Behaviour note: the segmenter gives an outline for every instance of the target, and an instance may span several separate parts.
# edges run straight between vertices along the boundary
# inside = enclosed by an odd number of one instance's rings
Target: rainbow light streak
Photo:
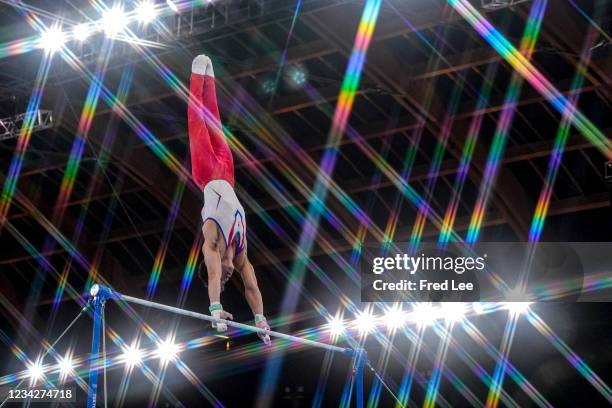
[[[147,286],[146,299],[151,299],[153,296],[156,290],[163,265],[167,252],[178,212],[185,188],[185,183],[179,182],[176,187],[173,197],[172,202],[161,242],[156,255],[150,277]]]
[[[284,49],[281,55],[274,83],[274,92],[278,87],[278,86],[283,69],[285,65],[289,46],[291,39],[293,35],[294,28],[300,11],[301,10],[302,0],[297,0],[294,12],[286,41]]]
[[[501,112],[485,167],[483,178],[470,222],[466,238],[467,243],[475,243],[478,239],[485,212],[499,168],[509,132],[514,116],[523,83],[523,79],[517,72],[513,72]],[[520,46],[520,54],[515,48],[516,53],[529,59],[532,57],[539,34],[548,0],[537,0],[531,8],[529,17],[525,27]]]
[[[379,359],[376,371],[379,372],[385,373],[393,351],[393,344],[396,333],[396,329],[391,329],[389,333],[390,335],[389,339],[383,337],[383,341],[388,343],[391,346],[387,347],[383,347],[383,352]],[[379,403],[383,385],[381,379],[375,376],[372,384],[368,401],[367,406],[370,408],[378,407]]]
[[[542,233],[549,207],[552,194],[563,156],[564,150],[568,140],[571,128],[571,123],[567,117],[563,117],[560,124],[555,137],[554,146],[549,159],[547,171],[544,182],[536,207],[532,220],[529,236],[529,242],[534,243],[539,241]],[[591,55],[592,44],[596,38],[594,34],[595,30],[591,30],[588,36],[574,77],[572,82],[570,94],[570,101],[574,107],[577,105],[580,94],[578,90],[582,87],[587,70]]]
[[[575,353],[536,313],[530,310],[526,315],[527,320],[557,349],[580,374],[612,405],[612,389],[590,368],[588,364]]]
[[[179,297],[179,307],[183,307],[188,293],[189,288],[193,279],[199,255],[200,254],[203,242],[203,234],[198,234],[195,239],[189,254],[188,260],[185,269],[182,280],[181,287],[181,291]]]
[[[29,52],[35,50],[39,48],[39,44],[40,36],[31,36],[26,38],[0,44],[0,59],[15,56]]]
[[[61,183],[60,192],[56,202],[56,213],[52,218],[54,222],[60,222],[68,200],[73,189],[90,128],[97,108],[106,70],[112,47],[110,42],[105,41],[101,54],[101,60],[91,81],[85,101],[82,110],[76,134],[72,146],[65,172]]]
[[[486,403],[486,408],[496,408],[498,405],[506,370],[509,363],[509,355],[512,343],[516,330],[519,314],[510,313],[509,311],[500,349],[500,354],[493,375],[493,379],[488,392]]]
[[[305,223],[298,244],[304,255],[298,255],[293,264],[288,287],[283,297],[281,308],[283,314],[293,314],[297,303],[299,291],[301,287],[317,228],[326,197],[330,178],[335,166],[339,142],[346,128],[355,97],[365,60],[366,54],[374,32],[381,4],[381,0],[369,0],[365,3],[354,45],[345,74],[331,128],[326,149],[321,160],[320,169],[309,200],[309,205]],[[273,360],[268,360],[263,376],[260,382],[258,404],[266,406],[269,401],[280,370],[282,354]]]
[[[497,30],[466,0],[447,0],[450,5],[466,19],[487,42],[524,78],[543,96],[547,99],[556,110],[564,117],[568,117],[573,126],[577,128],[583,136],[602,152],[608,159],[612,159],[612,143],[584,114],[574,107],[568,99],[552,85],[550,81],[524,56]]]
[[[416,252],[421,241],[427,217],[427,213],[430,208],[430,203],[438,179],[438,175],[451,131],[456,111],[458,107],[462,91],[461,80],[455,80],[455,84],[451,95],[449,104],[442,124],[439,137],[435,147],[428,174],[426,186],[426,198],[419,207],[418,211],[411,234],[409,248],[410,253]]]
[[[416,364],[423,345],[423,338],[425,331],[425,327],[423,326],[418,329],[416,336],[416,340],[412,338],[413,345],[408,356],[406,365],[400,385],[398,395],[399,401],[396,405],[396,408],[402,408],[407,406],[408,404],[413,381],[416,372]],[[406,329],[404,333],[410,333]]]
[[[444,369],[445,362],[449,347],[450,341],[452,338],[452,325],[446,330],[438,346],[438,349],[431,377],[428,384],[423,408],[434,408],[436,403],[442,373]]]
[[[488,104],[493,86],[493,80],[497,71],[498,64],[489,64],[479,93],[479,97],[475,112],[477,112],[472,119],[470,125],[465,141],[453,187],[451,199],[447,207],[444,217],[438,242],[441,244],[446,244],[450,242],[451,235],[459,206],[461,196],[467,177],[470,165],[485,115],[484,109]]]
[[[329,376],[335,353],[326,351],[324,357],[315,392],[311,408],[320,408],[322,405],[325,392],[326,386],[329,380]]]
[[[25,153],[28,147],[33,128],[35,122],[36,114],[39,108],[52,60],[52,59],[45,54],[39,67],[31,96],[26,111],[23,123],[19,133],[16,147],[10,166],[8,174],[5,180],[0,199],[0,231],[6,221],[11,203],[15,192],[17,183],[22,166]]]

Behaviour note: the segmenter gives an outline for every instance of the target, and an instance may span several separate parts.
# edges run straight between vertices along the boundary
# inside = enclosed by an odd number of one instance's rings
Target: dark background
[[[336,220],[322,218],[295,316],[279,316],[280,305],[287,288],[310,191],[315,180],[364,2],[304,0],[291,32],[296,1],[226,1],[164,17],[165,31],[133,26],[136,35],[168,46],[148,49],[186,85],[192,58],[201,52],[210,55],[215,65],[222,120],[252,156],[246,157],[234,146],[238,194],[247,211],[249,252],[256,269],[268,316],[275,330],[294,333],[326,324],[323,316],[342,309],[339,296],[322,277],[330,279],[348,298],[359,298],[359,285],[336,260],[350,261],[356,235],[363,233],[364,243],[381,243],[389,218],[398,220],[390,237],[397,242],[409,239],[417,210],[365,153],[367,147],[374,149],[401,175],[412,151],[415,157],[408,180],[419,194],[430,197],[433,210],[443,215],[451,196],[459,158],[487,71],[494,68],[491,95],[457,213],[456,232],[465,235],[512,70],[460,15],[441,0],[384,1],[348,125],[361,136],[361,144],[344,135],[340,143],[332,188],[346,192],[378,227],[360,231],[360,219],[332,192],[325,203]],[[79,310],[72,293],[64,292],[57,310],[51,310],[61,274],[77,292],[85,290],[87,278],[98,274],[123,293],[143,298],[157,256],[163,261],[154,301],[176,305],[191,248],[200,229],[201,194],[190,183],[180,190],[176,218],[171,210],[181,178],[146,146],[133,127],[119,118],[102,99],[94,114],[73,189],[64,206],[64,217],[56,217],[62,183],[90,81],[55,55],[42,96],[41,108],[53,111],[54,127],[32,134],[7,220],[0,230],[0,377],[25,368],[14,353],[16,345],[32,360],[41,350],[41,339],[53,340]],[[527,83],[523,86],[498,177],[484,219],[480,241],[526,241],[561,116]],[[608,36],[597,31],[567,0],[549,1],[532,62],[560,91],[568,93],[583,48],[593,48],[578,102],[579,109],[607,136],[612,122],[610,2],[600,1],[575,2]],[[609,241],[612,227],[609,192],[603,177],[605,157],[572,127],[554,188],[542,241]],[[212,343],[180,354],[194,374],[225,406],[254,406],[267,354],[254,335],[232,336],[230,349],[202,323],[150,310],[146,320],[161,335],[177,322],[177,342],[203,337]],[[116,93],[121,77],[134,70],[125,105],[164,145],[189,170],[186,103],[132,45],[115,40],[105,72],[104,84]],[[520,319],[509,360],[555,406],[605,406],[606,400],[527,322]],[[537,304],[533,308],[578,355],[609,384],[612,359],[609,304]],[[325,353],[316,349],[287,352],[270,400],[274,406],[310,406],[319,384],[326,384],[321,406],[337,406],[350,368],[346,357],[335,356],[325,377]],[[0,118],[26,111],[42,55],[41,50],[0,58]],[[482,9],[480,1],[472,2],[517,48],[532,1],[494,11]],[[85,1],[27,2],[46,25],[57,15],[78,22],[100,15]],[[452,91],[460,86],[458,106],[433,191],[427,196],[428,174]],[[209,405],[204,395],[171,364],[163,385],[187,407]],[[0,43],[5,43],[37,34],[13,6],[0,4]],[[484,403],[488,388],[451,348],[445,365]],[[394,340],[395,350],[383,375],[393,383],[399,383],[412,342],[399,334]],[[126,390],[124,406],[143,406],[148,402],[154,386],[136,369]],[[73,347],[77,356],[86,356],[90,340],[91,320],[83,318],[57,348]],[[473,322],[496,347],[500,344],[506,318],[503,312],[474,318]],[[66,44],[91,71],[95,70],[104,38],[99,34],[82,44]],[[222,301],[240,322],[252,319],[238,282],[233,280]],[[429,329],[417,365],[417,379],[429,379],[439,337]],[[460,328],[452,336],[490,375],[496,363]],[[109,305],[107,323],[126,341],[131,342],[137,327],[116,305]],[[449,379],[443,376],[438,403],[454,406],[470,405]],[[204,312],[208,305],[205,289],[194,276],[184,307]],[[4,183],[18,139],[0,140],[0,180]],[[535,404],[508,376],[503,388],[521,407]],[[109,370],[109,401],[117,400],[124,367]],[[382,347],[372,335],[366,344],[374,363]],[[410,403],[422,405],[424,387],[413,385]],[[440,230],[427,222],[423,239],[435,240]],[[379,406],[391,406],[393,400],[383,389]],[[162,393],[157,406],[175,405]],[[295,83],[296,70],[303,72],[307,83]],[[77,251],[56,241],[63,234]],[[427,94],[432,96],[430,110],[424,110]],[[285,193],[285,201],[272,187]]]

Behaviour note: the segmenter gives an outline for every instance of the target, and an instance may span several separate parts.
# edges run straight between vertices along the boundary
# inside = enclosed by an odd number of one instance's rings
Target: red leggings
[[[232,154],[222,130],[215,89],[214,77],[192,73],[190,81],[190,93],[188,105],[188,124],[192,169],[192,175],[197,185],[203,190],[207,183],[212,180],[226,180],[234,187],[234,168]]]

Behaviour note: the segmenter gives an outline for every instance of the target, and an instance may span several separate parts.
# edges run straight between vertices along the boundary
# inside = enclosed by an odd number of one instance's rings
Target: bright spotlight
[[[66,40],[65,36],[60,27],[56,25],[54,25],[47,30],[41,35],[40,40],[40,46],[48,53],[53,53],[61,49],[64,44]]]
[[[125,347],[123,353],[121,357],[121,361],[130,368],[140,365],[142,361],[142,353],[140,349],[135,345],[130,345],[132,346]]]
[[[328,320],[327,327],[332,336],[337,336],[343,333],[345,329],[344,323],[342,319],[338,317],[333,317]]]
[[[177,5],[176,5],[174,1],[170,0],[166,0],[166,3],[170,9],[176,13],[179,13],[179,9]]]
[[[388,328],[392,329],[396,329],[401,327],[405,324],[407,316],[400,306],[398,307],[394,307],[387,310],[384,316],[384,321]]]
[[[516,315],[518,315],[526,313],[529,309],[532,302],[504,302],[504,307],[509,310],[511,314]]]
[[[157,10],[154,4],[149,1],[145,0],[139,3],[135,9],[137,18],[140,23],[145,24],[149,23],[155,19],[157,15]]]
[[[41,361],[37,361],[29,364],[27,368],[28,377],[30,378],[30,382],[33,384],[43,377],[44,373],[44,370]]]
[[[430,303],[419,303],[414,305],[413,310],[410,316],[411,318],[417,325],[422,327],[432,325],[438,317],[439,313]]]
[[[288,75],[292,85],[295,87],[302,87],[306,82],[306,72],[300,67],[295,66],[290,68]]]
[[[158,348],[156,352],[156,356],[164,363],[174,360],[179,351],[178,345],[168,338],[167,340],[157,343]]]
[[[358,329],[362,333],[369,333],[375,328],[376,324],[375,316],[368,311],[364,311],[358,315],[355,320],[355,323]]]
[[[460,321],[464,318],[466,311],[466,305],[461,302],[445,302],[441,304],[441,315],[445,319],[447,323],[452,323]]]
[[[524,288],[519,286],[509,290],[505,292],[505,299],[511,300],[503,303],[504,307],[509,310],[513,314],[521,314],[527,312],[529,308],[529,305],[533,302],[529,302],[530,298],[529,294],[525,292]]]
[[[264,93],[267,94],[271,94],[274,92],[275,88],[275,83],[273,79],[269,79],[265,81],[264,81],[261,86]]]
[[[121,5],[116,4],[111,8],[104,12],[102,20],[102,27],[107,36],[111,38],[115,36],[123,31],[127,25],[128,19]]]
[[[93,30],[92,26],[87,23],[82,23],[74,27],[73,31],[73,35],[74,39],[83,42],[92,34]]]
[[[59,370],[60,376],[61,377],[65,378],[66,377],[72,373],[74,368],[74,364],[71,357],[67,356],[60,360],[59,361],[57,366]]]

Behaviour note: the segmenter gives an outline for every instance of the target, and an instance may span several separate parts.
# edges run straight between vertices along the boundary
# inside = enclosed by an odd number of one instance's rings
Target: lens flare
[[[157,349],[154,355],[161,360],[164,364],[169,362],[175,360],[180,350],[178,345],[174,343],[171,339],[167,339],[162,341],[157,344]]]
[[[137,6],[135,10],[138,21],[143,24],[147,24],[153,21],[156,17],[158,13],[156,8],[154,4],[149,1],[144,1],[140,2]]]
[[[142,362],[142,352],[135,344],[125,347],[122,355],[120,359],[129,369],[135,366],[139,366]]]
[[[175,2],[171,0],[166,0],[166,3],[170,9],[176,13],[179,13],[179,9]]]
[[[429,326],[433,324],[436,320],[440,312],[430,303],[419,303],[414,305],[412,313],[410,315],[410,320],[414,321],[418,326],[423,327]]]
[[[102,27],[104,31],[109,38],[112,38],[119,34],[124,30],[127,25],[128,21],[127,17],[121,5],[116,4],[111,8],[104,12],[102,20]]]
[[[401,306],[394,306],[386,311],[383,320],[386,326],[391,329],[397,329],[401,327],[406,323],[407,317],[406,313],[402,310]]]
[[[465,316],[467,308],[465,303],[459,302],[445,302],[441,304],[441,315],[447,323],[453,323],[461,321]]]
[[[362,333],[368,333],[374,330],[376,324],[376,320],[374,315],[369,311],[367,310],[362,312],[357,316],[355,320],[355,324],[358,330]]]
[[[65,377],[69,375],[74,369],[74,363],[71,357],[70,356],[66,356],[59,361],[57,367],[61,376]]]
[[[327,324],[327,328],[332,336],[338,336],[344,332],[345,330],[345,324],[343,320],[339,317],[333,317],[329,319]]]
[[[88,38],[90,37],[93,32],[93,28],[90,24],[86,23],[83,23],[79,24],[73,28],[73,38],[78,41],[83,42]]]
[[[30,380],[30,383],[33,384],[37,382],[39,380],[44,377],[44,371],[42,363],[40,360],[38,360],[34,362],[29,364],[27,368],[27,374]]]
[[[60,26],[54,25],[42,33],[40,39],[40,47],[44,49],[47,53],[51,54],[61,49],[66,41],[66,37],[62,30]]]

